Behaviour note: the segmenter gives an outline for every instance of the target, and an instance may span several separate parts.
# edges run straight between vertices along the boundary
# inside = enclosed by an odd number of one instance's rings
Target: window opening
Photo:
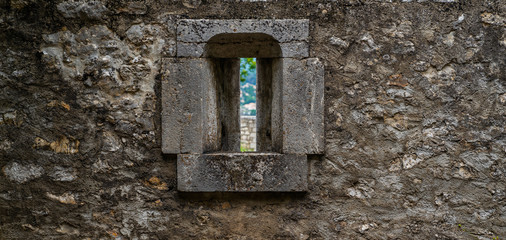
[[[241,152],[251,152],[256,151],[256,127],[257,105],[256,107],[257,99],[256,95],[257,83],[256,58],[241,58],[240,61],[240,126],[241,129],[240,134],[240,148]]]
[[[162,137],[162,151],[166,154],[177,154],[177,190],[187,192],[302,192],[307,190],[308,163],[307,154],[322,154],[324,150],[324,80],[323,64],[316,58],[308,58],[309,20],[284,19],[280,20],[262,19],[255,20],[239,19],[215,20],[209,19],[179,19],[177,23],[176,58],[163,58],[161,111]],[[254,58],[256,70],[252,74],[256,79],[255,90],[256,109],[249,108],[249,114],[256,113],[256,143],[249,147],[253,152],[241,152],[241,86],[248,86],[246,79],[241,85],[241,58]],[[246,94],[242,94],[244,106],[246,103]]]
[[[203,153],[226,152],[273,152],[282,153],[282,111],[281,101],[283,60],[279,43],[270,35],[259,33],[238,34],[218,34],[209,39],[204,49],[204,55],[206,59],[205,65],[209,64],[210,78],[203,78],[210,80],[204,82],[206,93],[203,109]],[[255,126],[249,133],[241,134],[241,114],[245,125],[245,118],[249,118],[250,123],[254,115]],[[246,136],[255,137],[246,144],[241,144],[241,139],[245,140]],[[241,94],[241,87],[246,91]],[[241,75],[244,81],[240,81]]]

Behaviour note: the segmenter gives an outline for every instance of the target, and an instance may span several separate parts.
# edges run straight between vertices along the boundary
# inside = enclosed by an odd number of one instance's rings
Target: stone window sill
[[[184,192],[302,192],[307,191],[307,174],[308,170],[307,161],[307,156],[304,154],[296,154],[262,153],[250,152],[252,153],[221,153],[199,154],[179,154],[177,160],[178,190]]]

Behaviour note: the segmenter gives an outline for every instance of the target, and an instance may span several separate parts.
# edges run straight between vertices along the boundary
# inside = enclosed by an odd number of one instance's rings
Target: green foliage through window
[[[240,104],[241,110],[240,108],[241,115],[253,116],[256,115],[256,108],[254,104],[251,103],[256,103],[256,58],[240,58],[240,87],[241,93],[240,100]]]
[[[241,58],[240,61],[240,78],[241,82],[245,82],[248,75],[256,72],[256,59],[254,58]]]

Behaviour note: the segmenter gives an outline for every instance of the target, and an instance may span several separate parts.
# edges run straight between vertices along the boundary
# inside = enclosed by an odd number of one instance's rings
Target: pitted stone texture
[[[215,154],[182,154],[178,156],[177,168],[178,180],[178,190],[186,192],[298,192],[302,192],[307,190],[307,176],[308,168],[306,155],[263,153],[217,153]]]
[[[282,153],[290,153],[322,154],[324,150],[324,69],[323,65],[318,59],[314,58],[299,60],[287,58],[283,59],[282,108],[283,134],[282,132],[283,144]]]
[[[201,153],[203,150],[203,96],[208,89],[203,83],[202,79],[212,79],[212,77],[208,63],[205,59],[164,59],[164,68],[162,79],[162,147],[162,151],[169,154],[188,153]]]
[[[308,57],[308,49],[307,40],[309,33],[309,22],[307,19],[299,20],[292,19],[278,20],[218,20],[199,19],[195,20],[180,20],[177,25],[177,56],[182,57],[204,57],[205,44],[214,36],[221,34],[234,34],[238,33],[245,34],[263,33],[272,36],[280,45],[282,52],[282,57]]]

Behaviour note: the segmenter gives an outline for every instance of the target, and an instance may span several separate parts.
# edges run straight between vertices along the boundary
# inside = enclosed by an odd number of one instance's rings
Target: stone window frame
[[[219,192],[223,191],[242,192],[302,192],[307,190],[307,155],[324,153],[323,95],[324,81],[323,64],[316,58],[310,58],[307,40],[309,35],[309,23],[308,19],[264,20],[228,20],[186,19],[177,21],[176,57],[163,59],[162,78],[162,152],[166,154],[177,154],[178,190],[186,192]],[[240,144],[238,76],[239,72],[239,57],[258,57],[257,74],[259,78],[257,105],[259,139],[257,152],[239,153]]]

